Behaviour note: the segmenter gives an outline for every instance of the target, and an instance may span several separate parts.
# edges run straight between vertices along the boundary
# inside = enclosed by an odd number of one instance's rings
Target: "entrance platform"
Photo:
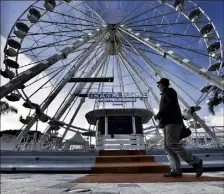
[[[109,160],[106,156],[104,151],[104,159],[101,157],[103,152],[95,151],[96,150],[88,151],[83,151],[67,151],[66,152],[60,151],[0,151],[1,159],[0,172],[3,173],[53,173],[67,173],[86,174],[90,174],[91,170],[94,165],[98,164],[99,160]],[[224,164],[223,160],[224,156],[224,149],[204,149],[190,150],[192,154],[193,154],[200,158],[204,161],[204,167],[206,172],[217,171],[224,171]],[[141,160],[149,160],[153,156],[155,162],[165,165],[169,165],[166,155],[163,150],[155,150],[151,149],[145,151],[146,155],[143,157],[141,157]],[[181,161],[183,172],[193,172],[191,167],[185,162]],[[132,159],[136,161],[139,160],[140,162],[140,157],[134,158],[136,157],[128,157],[122,159],[123,161]],[[122,151],[119,152],[122,153]]]
[[[140,178],[138,175],[128,174],[129,180],[125,179],[122,175],[118,180],[122,180],[122,182],[106,182],[110,178],[115,175],[106,175],[108,179],[105,179],[105,173],[103,176],[99,176],[100,179],[104,178],[105,182],[97,182],[79,183],[81,179],[83,180],[90,175],[80,174],[75,175],[71,174],[1,174],[1,193],[4,194],[60,194],[72,193],[70,194],[76,194],[80,193],[85,194],[195,194],[193,193],[202,194],[223,194],[223,181],[208,181],[208,178],[202,178],[204,177],[224,177],[224,172],[213,172],[211,173],[204,173],[203,177],[196,179],[192,182],[183,182],[184,178],[179,178],[174,181],[172,180],[165,182],[150,182],[146,179]],[[192,176],[192,174],[187,174],[184,176]],[[132,181],[135,179],[137,180],[137,176],[139,181]],[[145,174],[144,176],[151,177]]]
[[[184,173],[184,176],[180,178],[164,178],[163,174],[168,172],[168,165],[156,161],[156,155],[150,155],[144,150],[103,150],[98,152],[92,152],[90,157],[88,152],[72,153],[68,158],[68,153],[66,154],[62,152],[60,158],[65,157],[67,162],[64,166],[75,165],[74,161],[77,160],[78,154],[83,161],[88,156],[89,163],[88,161],[89,169],[87,174],[45,174],[47,171],[42,171],[43,174],[32,173],[26,174],[22,173],[8,174],[1,173],[1,193],[6,194],[56,194],[63,193],[102,194],[148,194],[152,193],[183,194],[191,194],[195,193],[202,194],[223,194],[224,171],[220,172],[205,173],[197,179],[194,174]],[[48,158],[47,153],[39,153],[38,159],[36,156],[34,161],[45,161],[44,165],[51,163],[56,168],[57,164],[51,162],[52,158]],[[5,153],[4,160],[9,162],[10,156]],[[24,157],[21,161],[29,160],[29,155]],[[21,153],[17,153],[17,157],[21,157]],[[58,171],[51,171],[51,173],[55,173]],[[29,153],[23,153],[24,155]]]

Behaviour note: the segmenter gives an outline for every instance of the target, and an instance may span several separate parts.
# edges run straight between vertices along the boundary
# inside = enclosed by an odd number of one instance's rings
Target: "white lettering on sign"
[[[98,102],[136,102],[136,98],[128,98],[124,99],[126,98],[121,98],[107,99],[103,98],[105,99],[99,99]]]
[[[88,96],[91,99],[98,99],[105,98],[103,99],[108,98],[106,99],[111,98],[146,98],[148,97],[148,93],[141,93],[143,94],[132,92],[125,92],[123,95],[122,92],[113,92],[115,93],[109,92],[101,92],[103,93],[91,92],[93,93],[89,93]]]

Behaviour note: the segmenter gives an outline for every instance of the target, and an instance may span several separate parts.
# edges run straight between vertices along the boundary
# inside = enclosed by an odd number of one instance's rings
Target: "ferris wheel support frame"
[[[153,66],[155,64],[147,57],[133,45],[129,39],[121,32],[121,33],[125,39],[137,53],[145,62],[149,67],[151,69],[156,73],[159,78],[162,78],[162,75],[160,71],[156,71],[158,70]],[[216,135],[211,131],[211,130],[203,121],[195,112],[193,115],[195,120],[199,121],[198,122],[209,135],[214,141],[217,145],[220,145],[220,142]],[[178,97],[183,105],[184,105],[186,109],[189,109],[190,107],[186,101],[179,95],[178,96]]]
[[[80,102],[75,112],[68,125],[67,126],[66,130],[65,131],[62,136],[62,142],[65,137],[68,131],[72,129],[69,128],[73,125],[71,125],[77,115],[78,112],[85,101],[85,98],[87,97],[81,97]],[[99,73],[103,66],[100,66],[97,71],[94,77],[97,77]],[[88,94],[91,88],[94,83],[92,82],[89,87],[85,94]],[[104,59],[104,60],[101,64],[105,63],[106,59]],[[86,131],[90,131],[90,127],[89,129]],[[91,141],[91,136],[90,139]]]
[[[122,61],[122,62],[127,70],[130,74],[131,77],[135,83],[135,84],[138,89],[140,93],[144,93],[143,92],[137,83],[135,79],[131,73],[130,72],[131,69],[133,71],[131,66],[130,66],[128,62],[124,56],[121,52],[118,52],[119,55]],[[153,113],[154,116],[155,114],[152,107],[151,106],[147,100],[143,100],[146,107],[148,109]],[[156,125],[155,121],[153,119],[153,124],[156,126],[159,126],[157,125]],[[157,127],[156,128],[156,130],[159,134],[160,134],[160,133]]]
[[[87,83],[85,82],[81,83],[80,82],[69,98],[64,104],[62,108],[54,115],[54,119],[59,120],[64,113],[70,105],[74,99],[77,95],[77,94],[81,93],[81,92]],[[108,52],[109,52],[108,48],[105,48],[105,51],[98,60],[93,66],[89,72],[86,76],[86,77],[90,77],[96,70],[105,59],[106,57]],[[83,57],[79,62],[77,66],[78,66],[84,62],[87,58],[87,57],[95,48],[98,44],[101,39],[101,38],[105,36],[105,34],[102,34],[98,39],[92,46],[89,50]],[[44,135],[46,134],[47,135],[49,133],[50,127],[48,126]],[[41,144],[43,139],[44,141],[44,136],[39,141]]]
[[[57,62],[61,60],[66,58],[69,54],[74,52],[75,50],[83,45],[94,37],[95,37],[101,34],[103,30],[104,30],[105,33],[105,29],[98,29],[97,31],[90,35],[91,34],[89,34],[81,38],[70,45],[64,48],[55,54],[44,61],[28,69],[22,73],[17,77],[11,80],[6,84],[0,87],[0,99],[6,96],[6,95],[19,88],[28,81],[33,78],[37,75],[56,63]]]
[[[42,106],[41,109],[42,112],[46,109],[53,100],[63,88],[67,83],[69,79],[71,79],[74,75],[75,73],[86,59],[89,55],[91,53],[101,40],[101,37],[105,36],[105,35],[107,32],[105,29],[101,35],[100,35],[96,41],[91,47],[82,57],[77,65],[72,67],[72,70],[65,76],[63,80],[53,93],[51,94]],[[21,141],[23,137],[30,129],[36,121],[36,116],[34,116],[34,117],[21,132],[17,137],[16,139],[19,141]],[[83,42],[79,47],[83,45],[86,41],[88,41],[90,36],[86,36],[86,38],[87,40]],[[95,34],[94,37],[98,35],[101,32],[99,32]],[[69,47],[67,47],[64,49],[63,50],[67,49],[68,51]],[[78,48],[76,46],[76,48],[74,50]]]
[[[106,21],[94,10],[85,3],[84,4],[87,8],[88,6],[88,10],[89,9],[94,13],[103,21],[104,25],[106,24]]]
[[[138,75],[140,80],[143,84],[144,86],[145,84],[146,89],[151,92],[157,103],[159,106],[159,99],[155,93],[152,87],[150,87],[146,80],[144,78],[140,72],[139,74],[139,71],[136,67],[131,65],[128,63],[126,58],[122,52],[120,52],[121,57],[124,58],[127,63],[134,73],[136,73],[136,75]]]
[[[62,142],[67,134],[67,133],[70,129],[70,127],[76,117],[78,113],[78,112],[85,101],[85,97],[82,97],[80,100],[80,102],[78,106],[75,111],[75,112],[70,120],[70,123],[69,121],[68,125],[65,130],[62,136],[61,141]]]
[[[157,46],[149,40],[151,39],[149,38],[143,38],[129,31],[128,30],[121,27],[118,27],[121,31],[137,40],[155,51],[163,56],[165,56],[169,59],[176,63],[176,64],[181,66],[189,71],[194,73],[204,79],[209,83],[213,85],[214,85],[222,90],[224,90],[224,80],[220,79],[222,78],[218,76],[210,72],[209,72],[204,68],[202,68],[196,64],[194,64],[187,59],[181,59],[181,57],[176,54],[174,54],[172,50],[168,51],[167,51],[159,46]]]
[[[124,58],[123,59],[132,71],[132,72],[137,73],[135,74],[139,76],[138,77],[140,80],[145,86],[149,91],[151,91],[152,94],[159,106],[159,99],[156,94],[155,94],[153,90],[148,84],[139,72],[138,69],[133,66],[131,66],[128,62],[126,58],[121,51],[120,53],[119,51],[120,57],[120,58]],[[157,131],[160,135],[160,131],[158,129],[159,127],[157,126],[159,126],[156,120],[155,122],[153,118],[152,121],[156,128],[156,133]],[[147,103],[150,108],[149,110],[151,110],[154,116],[156,114],[152,108],[149,104],[147,100],[147,102],[143,101],[146,103]],[[137,83],[136,84],[137,86]],[[147,108],[147,105],[146,106]]]
[[[128,72],[130,72],[130,69],[128,68],[130,68],[128,64],[128,63],[124,57],[123,59],[123,57],[120,53],[119,51],[119,55],[121,60]],[[134,78],[132,74],[131,75],[130,73],[131,77],[135,83],[135,84],[138,89],[140,93],[144,93],[137,83],[135,78]],[[148,101],[145,100],[144,102],[145,102],[147,109],[148,109],[152,112],[154,112],[152,107],[151,106],[148,102]]]
[[[100,58],[99,58],[97,63],[93,66],[86,76],[87,77],[89,77],[93,75],[97,68],[98,68],[98,69],[94,77],[98,77],[97,76],[99,73],[102,67],[101,64],[103,64],[106,60],[107,54],[105,53],[103,54],[102,54]],[[82,97],[80,100],[80,102],[78,106],[75,111],[75,112],[70,120],[70,121],[65,131],[62,136],[62,142],[65,137],[70,127],[77,115],[81,107],[85,101],[85,97]],[[91,88],[94,83],[95,82],[92,82],[85,93],[88,94],[91,89]],[[86,85],[85,83],[83,87]]]

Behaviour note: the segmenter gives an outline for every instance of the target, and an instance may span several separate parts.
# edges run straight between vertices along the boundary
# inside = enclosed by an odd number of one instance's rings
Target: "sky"
[[[5,1],[1,1],[1,69],[2,67],[2,57],[4,45],[7,37],[11,29],[17,18],[21,15],[23,11],[35,1]],[[205,12],[211,19],[215,25],[217,29],[223,42],[224,34],[224,28],[223,24],[224,12],[224,1],[217,1],[213,0],[213,1],[204,0],[202,1],[195,1]],[[27,113],[27,110],[22,107],[22,102],[12,104],[19,109],[19,114],[17,115],[10,114],[1,118],[1,130],[10,129],[14,129],[21,125],[18,120],[18,117],[22,114],[24,117]],[[201,116],[208,121],[209,125],[223,125],[223,107],[221,106],[217,108],[217,112],[215,116],[211,116],[205,109],[201,112]],[[86,103],[84,108],[82,109],[82,113],[76,122],[78,126],[82,126],[82,118],[85,114],[87,109],[90,109],[92,103]],[[21,58],[28,63],[29,59],[25,55]],[[58,99],[62,98],[66,95],[62,93]],[[193,95],[193,91],[187,91]],[[41,95],[36,97],[37,100]],[[85,123],[86,129],[88,127]],[[2,82],[5,83],[4,79]],[[72,134],[70,132],[70,137]]]

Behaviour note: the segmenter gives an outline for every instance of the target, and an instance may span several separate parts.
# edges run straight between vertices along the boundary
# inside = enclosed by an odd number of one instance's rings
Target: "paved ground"
[[[85,175],[58,174],[57,174],[1,174],[1,194],[51,194],[65,193],[97,194],[161,194],[159,193],[175,194],[224,194],[224,182],[198,182],[184,183],[180,182],[176,183],[117,183],[119,184],[111,183],[85,183],[79,184],[75,183],[71,183],[72,180],[85,176]],[[205,176],[224,177],[224,172],[216,172],[214,173],[204,173]]]

